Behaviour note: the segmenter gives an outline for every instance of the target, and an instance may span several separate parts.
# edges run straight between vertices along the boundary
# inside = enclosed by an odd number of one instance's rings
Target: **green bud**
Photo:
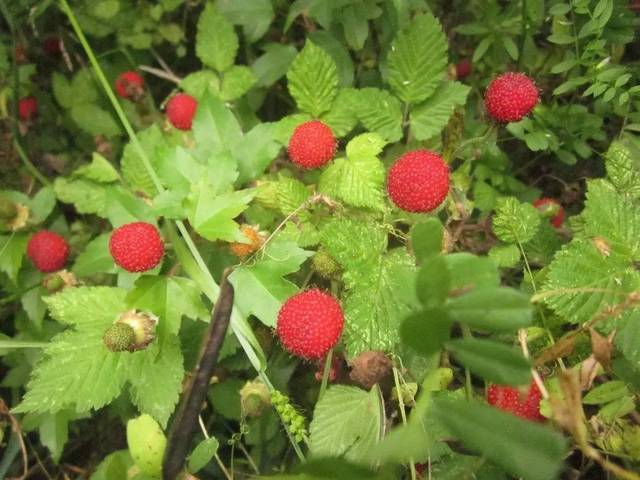
[[[266,385],[260,380],[248,381],[240,391],[241,408],[244,415],[250,417],[259,416],[262,412],[271,402],[269,391]]]
[[[132,327],[123,323],[115,323],[106,330],[103,337],[103,342],[107,348],[113,352],[121,352],[130,350],[135,341],[135,333]]]
[[[333,278],[339,274],[340,270],[340,266],[332,256],[327,252],[325,248],[321,247],[312,258],[312,267],[318,274],[324,278],[329,279]]]

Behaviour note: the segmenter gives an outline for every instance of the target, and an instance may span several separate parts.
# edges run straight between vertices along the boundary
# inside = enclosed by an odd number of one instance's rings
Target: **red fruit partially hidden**
[[[328,382],[331,383],[335,382],[337,379],[342,366],[342,360],[340,356],[334,354],[332,357],[328,375]],[[318,368],[315,374],[315,379],[321,383],[323,377],[326,360],[326,358],[318,360]]]
[[[198,104],[195,98],[187,94],[182,93],[178,93],[169,100],[166,106],[166,110],[167,116],[171,124],[176,128],[182,130],[191,130],[192,122],[196,112]]]
[[[115,82],[115,90],[120,97],[132,100],[140,99],[144,92],[144,80],[141,75],[134,71],[125,71],[118,76]]]
[[[544,421],[545,417],[540,412],[540,402],[543,396],[536,383],[532,380],[529,388],[525,390],[503,385],[492,385],[488,388],[487,399],[489,404],[494,406],[501,410],[511,413],[530,421]]]
[[[306,169],[312,169],[321,167],[331,160],[335,154],[337,144],[333,133],[330,127],[320,121],[315,120],[300,124],[294,131],[290,139],[288,146],[288,155],[295,164]]]
[[[36,117],[38,112],[38,103],[36,98],[32,96],[24,97],[19,100],[18,109],[19,116],[21,120],[25,121],[30,120]]]
[[[50,56],[54,56],[59,55],[62,51],[61,41],[60,37],[53,35],[55,36],[48,36],[43,40],[42,47],[45,53]]]
[[[449,168],[441,157],[433,152],[425,150],[415,150],[405,154],[396,161],[389,170],[387,178],[387,190],[391,199],[400,209],[410,212],[429,212],[441,205],[448,195],[449,187]]]
[[[517,72],[507,72],[494,79],[486,90],[484,102],[486,110],[494,120],[505,123],[510,122],[516,122],[520,120],[529,113],[535,107],[539,100],[539,93],[534,81],[524,74]]]
[[[282,306],[278,315],[276,332],[285,349],[291,353],[308,360],[317,360],[323,358],[337,342],[342,332],[344,321],[344,316],[339,303],[334,297],[318,289],[311,289],[299,293],[288,299]]]
[[[117,265],[130,272],[141,272],[149,270],[155,267],[162,259],[164,252],[164,246],[159,231],[154,225],[144,222],[133,222],[122,226],[118,228],[112,233],[109,244],[110,253]]]
[[[456,79],[463,79],[469,76],[472,72],[472,62],[468,59],[464,59],[455,65],[456,71]]]
[[[27,254],[37,269],[44,273],[54,272],[63,269],[66,263],[69,252],[69,246],[65,239],[57,233],[47,230],[41,230],[33,235],[29,241],[27,247]]]
[[[544,216],[549,217],[551,224],[556,228],[560,228],[564,222],[565,214],[564,210],[560,203],[554,199],[546,197],[533,201],[533,206],[537,208]]]

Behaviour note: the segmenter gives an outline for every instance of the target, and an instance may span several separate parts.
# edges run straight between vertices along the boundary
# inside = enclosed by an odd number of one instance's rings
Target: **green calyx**
[[[321,277],[328,279],[334,279],[340,272],[340,266],[332,256],[322,247],[321,247],[312,258],[312,267]]]
[[[108,349],[113,352],[118,352],[129,351],[135,343],[136,337],[134,329],[128,324],[117,322],[110,326],[105,332],[103,336],[103,342]]]

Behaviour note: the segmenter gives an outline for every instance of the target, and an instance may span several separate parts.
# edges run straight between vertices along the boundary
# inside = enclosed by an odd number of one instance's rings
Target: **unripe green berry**
[[[106,330],[103,337],[103,341],[106,347],[113,352],[121,352],[129,350],[135,342],[135,333],[132,327],[124,323],[115,323]]]
[[[312,265],[314,270],[322,277],[328,279],[334,278],[340,271],[340,266],[333,257],[329,254],[325,248],[321,247],[312,258]]]

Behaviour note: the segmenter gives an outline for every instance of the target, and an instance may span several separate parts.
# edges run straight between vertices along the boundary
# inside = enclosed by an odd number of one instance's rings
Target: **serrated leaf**
[[[431,14],[427,13],[414,18],[410,24],[398,34],[393,42],[387,58],[388,82],[394,92],[402,100],[407,103],[418,103],[428,98],[432,95],[443,78],[448,60],[447,55],[447,42],[446,37],[438,20]]]
[[[129,190],[124,188],[119,185],[110,185],[105,188],[106,204],[104,215],[110,222],[115,227],[128,223],[136,221],[145,221],[151,223],[155,223],[155,217],[150,206],[145,203],[142,198],[134,194]]]
[[[287,71],[297,54],[297,50],[291,45],[284,45],[276,43],[269,43],[263,47],[265,53],[254,62],[251,67],[257,80],[256,85],[263,87],[268,87],[272,85],[285,75]]]
[[[566,449],[566,442],[562,435],[547,427],[517,417],[476,401],[454,400],[440,398],[434,401],[434,413],[450,432],[461,440],[469,448],[476,450],[512,474],[525,480],[551,480],[556,478],[561,468]]]
[[[369,392],[353,387],[337,385],[329,388],[315,407],[313,419],[310,426],[310,450],[313,456],[331,456],[340,457],[357,462],[362,462],[371,448],[380,442],[383,432],[383,408],[379,389],[375,387]]]
[[[356,107],[358,99],[358,90],[351,88],[341,88],[330,110],[322,115],[321,120],[331,128],[335,136],[342,137],[346,135],[356,126],[358,119],[356,112]]]
[[[156,193],[156,189],[149,173],[145,166],[136,146],[133,142],[129,142],[124,148],[121,163],[121,170],[124,180],[135,189],[141,191],[150,196],[152,196]],[[155,153],[159,148],[165,145],[165,141],[159,127],[155,124],[145,130],[138,133],[139,141],[154,169],[156,166],[154,160],[156,156]]]
[[[97,105],[92,103],[84,104],[74,103],[70,110],[72,118],[80,129],[93,136],[103,135],[109,138],[119,135],[121,132],[120,126],[109,111],[103,109]]]
[[[220,12],[228,18],[233,24],[242,26],[244,34],[249,42],[254,42],[260,39],[267,31],[274,17],[274,11],[270,0],[217,0],[216,5]]]
[[[505,268],[513,267],[520,261],[521,253],[517,245],[513,244],[502,244],[493,246],[487,255],[495,262],[498,267]]]
[[[236,160],[239,173],[237,180],[239,184],[244,184],[259,177],[277,156],[281,149],[280,143],[276,140],[275,135],[276,125],[271,123],[260,123],[245,134],[242,140],[233,151],[234,156]]]
[[[412,131],[417,140],[426,140],[441,132],[448,122],[456,106],[464,105],[470,89],[469,87],[458,82],[443,82],[429,99],[412,109],[410,117]]]
[[[229,70],[225,72],[222,83],[222,87],[220,93],[220,98],[224,101],[229,101],[237,99],[244,95],[255,83],[256,79],[251,69],[246,66],[232,66]]]
[[[512,197],[500,199],[493,220],[493,229],[497,237],[501,240],[507,243],[525,243],[532,239],[538,229],[541,219],[539,212],[531,204],[521,203],[516,199]]]
[[[232,151],[242,138],[242,131],[235,115],[225,105],[220,99],[215,98],[207,92],[199,102],[192,128],[193,135],[197,146],[194,154],[198,160],[208,163],[213,163],[215,154],[223,152]]]
[[[640,368],[640,313],[636,310],[630,314],[626,322],[615,337],[615,342],[616,346],[622,353],[626,359],[634,365],[637,369]]]
[[[102,234],[88,243],[82,253],[80,253],[76,259],[72,269],[73,273],[79,277],[83,277],[99,273],[116,273],[115,265],[108,248],[110,236],[109,234]]]
[[[78,212],[82,214],[96,214],[100,216],[104,216],[106,205],[106,190],[104,186],[84,179],[76,179],[72,180],[62,177],[57,177],[54,182],[54,189],[57,197],[61,202],[73,204]]]
[[[216,73],[210,70],[204,69],[185,76],[181,81],[179,85],[182,90],[195,98],[202,98],[207,92],[217,97],[220,92],[220,79]]]
[[[216,9],[213,3],[208,3],[201,15],[198,21],[196,41],[196,54],[204,64],[215,69],[219,72],[224,72],[230,68],[233,64],[238,50],[238,39],[232,24],[220,13]]]
[[[119,179],[119,175],[113,166],[103,156],[96,152],[94,152],[92,156],[92,162],[77,169],[73,172],[73,176],[80,176],[99,183],[110,183]]]
[[[556,254],[555,260],[551,264],[543,288],[544,302],[560,316],[570,323],[581,323],[588,320],[603,308],[620,303],[627,294],[640,288],[640,275],[625,256],[611,250],[607,256],[590,241],[575,239]]]
[[[318,183],[318,191],[355,207],[369,208],[380,211],[384,210],[384,197],[383,188],[385,177],[385,169],[381,161],[374,156],[360,156],[352,159],[338,158],[323,171]]]
[[[17,275],[22,265],[26,250],[28,235],[23,233],[15,233],[5,236],[0,236],[0,271],[4,272],[14,283],[17,282]]]
[[[350,140],[346,147],[346,152],[347,158],[352,159],[363,157],[376,157],[380,154],[387,143],[380,135],[373,133],[366,133],[357,136]]]
[[[298,287],[283,277],[292,273],[297,272],[302,264],[313,253],[299,248],[293,241],[276,239],[268,244],[265,250],[253,264],[245,265],[236,268],[230,277],[230,281],[235,288],[235,294],[239,304],[247,306],[245,314],[253,314],[268,327],[275,327],[278,312],[283,302],[298,291]]]
[[[287,75],[289,92],[295,100],[299,109],[316,117],[330,109],[337,94],[337,87],[338,81],[335,63],[326,52],[311,41],[307,41],[304,48],[296,57],[292,63]]]
[[[370,87],[358,90],[356,106],[356,114],[361,123],[365,126],[367,130],[378,133],[386,140],[391,143],[395,142],[401,139],[403,135],[402,128],[402,112],[400,102],[398,99],[385,90]]]
[[[614,140],[611,144],[605,156],[605,164],[607,172],[607,177],[620,193],[627,194],[635,198],[640,197],[640,143],[633,137],[629,135],[622,140]]]

